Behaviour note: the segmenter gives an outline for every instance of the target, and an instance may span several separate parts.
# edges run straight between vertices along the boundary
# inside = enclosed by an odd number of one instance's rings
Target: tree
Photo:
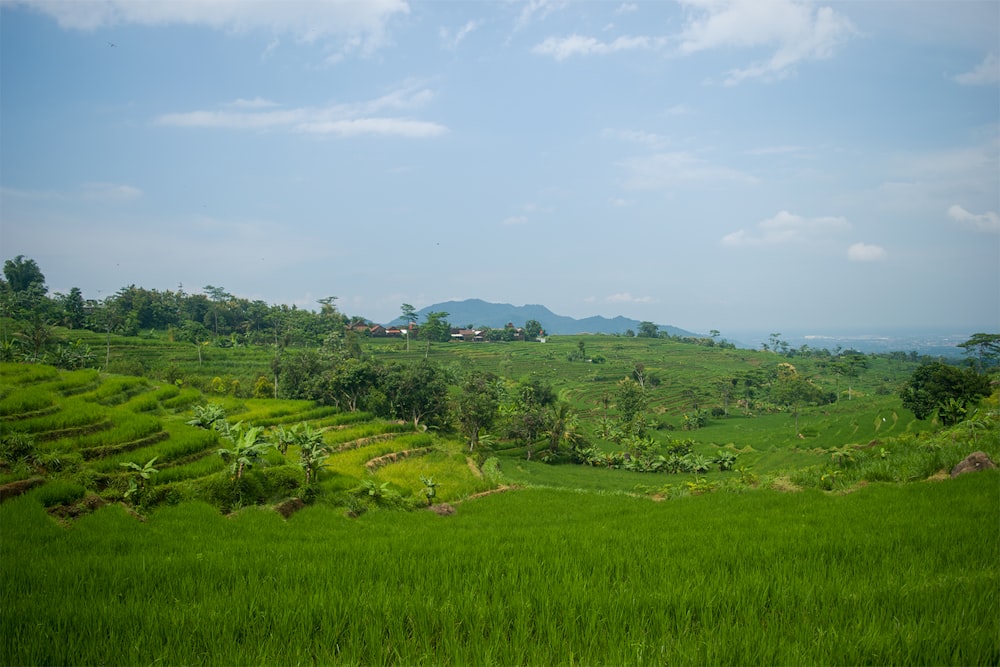
[[[824,395],[821,388],[799,374],[796,368],[791,363],[780,363],[776,369],[777,377],[771,389],[771,400],[777,403],[792,407],[795,420],[795,432],[799,434],[799,407],[804,404],[816,404],[824,401]]]
[[[328,386],[336,404],[342,409],[353,412],[364,406],[364,401],[367,396],[376,385],[378,379],[377,370],[372,362],[349,357],[341,361],[329,374]]]
[[[212,304],[211,309],[211,313],[214,324],[214,334],[217,338],[219,334],[219,318],[220,312],[225,304],[235,297],[231,294],[226,292],[224,288],[211,285],[207,285],[202,289],[208,296]]]
[[[62,309],[62,321],[68,328],[75,329],[84,327],[86,317],[84,300],[80,288],[76,287],[72,287],[68,295],[60,295],[60,305]]]
[[[641,388],[645,389],[647,377],[645,366],[642,362],[636,362],[633,367],[631,377],[639,384]]]
[[[410,349],[410,338],[413,326],[418,320],[418,316],[415,309],[411,304],[403,303],[401,306],[401,317],[406,323],[406,348],[408,352]]]
[[[525,340],[537,340],[542,334],[542,326],[536,319],[530,319],[526,321],[524,328]]]
[[[451,326],[449,322],[445,319],[449,313],[442,311],[437,312],[430,312],[426,314],[424,323],[420,327],[421,334],[428,343],[433,342],[446,342],[450,341]]]
[[[919,367],[911,376],[900,392],[903,406],[910,410],[918,419],[926,420],[937,412],[943,425],[948,426],[958,422],[965,410],[982,397],[989,395],[991,389],[988,378],[970,369],[963,369],[938,362],[934,362]]]
[[[769,339],[771,343],[770,348],[773,352],[781,354],[786,354],[788,350],[789,344],[785,341],[781,340],[781,333],[770,333]],[[769,348],[765,343],[764,347],[765,351]]]
[[[659,334],[659,328],[655,323],[648,321],[640,322],[639,329],[637,333],[637,337],[657,338]]]
[[[461,386],[461,392],[457,402],[457,417],[463,433],[469,439],[470,451],[474,451],[479,442],[483,430],[492,427],[497,415],[499,404],[499,398],[496,386],[496,377],[489,373],[475,372],[468,376]]]
[[[716,380],[716,385],[723,400],[723,415],[728,416],[729,404],[740,380],[735,377],[725,377],[720,379]]]
[[[43,295],[45,291],[45,278],[34,259],[25,259],[23,255],[19,255],[13,259],[5,261],[3,272],[9,288],[16,293],[32,290],[40,290]]]
[[[447,409],[447,394],[448,388],[444,372],[437,366],[425,359],[415,364],[398,364],[388,367],[383,384],[383,390],[386,395],[392,416],[411,421],[415,430],[420,427],[421,422],[435,423],[441,420]]]
[[[632,378],[628,377],[618,382],[616,391],[615,404],[618,410],[620,428],[625,435],[642,435],[644,431],[644,419],[642,414],[648,404],[648,399],[642,386]]]
[[[531,452],[530,448],[548,426],[547,408],[555,402],[556,395],[551,386],[536,378],[521,381],[511,392],[505,392],[509,400],[501,407],[501,412],[506,416],[507,435],[524,443],[528,448],[529,458]]]
[[[859,369],[867,368],[868,362],[866,358],[862,353],[852,350],[846,350],[838,355],[832,365],[832,371],[839,377],[842,375],[849,379],[848,388],[848,398],[852,401],[852,386],[850,382],[851,379],[858,377],[859,373]],[[839,399],[839,384],[838,382],[837,393]]]
[[[996,364],[1000,356],[1000,334],[976,333],[968,340],[957,345],[965,350],[966,354],[977,354],[977,369],[981,374],[985,367]]]
[[[578,419],[576,414],[569,403],[562,401],[550,408],[548,415],[547,433],[549,446],[548,451],[550,455],[556,455],[561,447],[574,448],[580,441],[580,435],[578,431]]]

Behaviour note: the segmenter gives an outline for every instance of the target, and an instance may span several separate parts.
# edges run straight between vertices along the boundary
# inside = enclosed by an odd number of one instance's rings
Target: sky
[[[696,331],[868,332],[931,328],[964,331],[1000,331],[1000,2],[808,2],[792,0],[569,1],[236,0],[0,0],[0,259],[23,255],[38,262],[52,293],[79,287],[86,298],[102,299],[129,285],[198,294],[208,284],[245,298],[317,310],[317,299],[335,295],[340,311],[385,323],[397,317],[404,302],[420,308],[455,298],[544,305],[562,316],[620,315]]]

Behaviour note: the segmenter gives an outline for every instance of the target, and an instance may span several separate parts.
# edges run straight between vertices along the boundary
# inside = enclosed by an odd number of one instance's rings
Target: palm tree
[[[581,437],[578,431],[578,416],[569,403],[561,401],[550,409],[547,430],[549,445],[548,450],[551,456],[557,454],[561,446],[572,448],[580,442]]]

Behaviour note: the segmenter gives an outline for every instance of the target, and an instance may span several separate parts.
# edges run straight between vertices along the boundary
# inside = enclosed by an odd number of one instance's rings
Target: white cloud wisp
[[[851,229],[851,225],[844,217],[826,217],[808,218],[785,211],[781,211],[773,217],[762,221],[757,225],[758,234],[748,233],[742,229],[723,236],[722,244],[735,247],[746,246],[770,246],[794,243],[823,241],[831,236]]]
[[[958,75],[954,77],[955,81],[964,85],[988,85],[1000,83],[1000,58],[994,53],[990,53],[976,67],[969,71]]]
[[[726,84],[732,85],[751,78],[780,79],[790,74],[798,63],[808,60],[826,59],[832,56],[836,48],[856,34],[856,29],[848,18],[829,7],[814,9],[810,3],[791,0],[771,0],[767,2],[752,0],[680,0],[692,10],[692,16],[680,36],[679,53],[689,55],[702,51],[726,48],[775,48],[769,58],[729,72]]]
[[[1000,233],[1000,216],[996,212],[990,211],[980,214],[975,214],[956,204],[948,208],[947,214],[951,219],[965,227],[979,232],[992,233]]]
[[[410,138],[422,138],[438,136],[447,133],[448,128],[438,123],[403,117],[381,115],[384,110],[409,110],[423,106],[434,96],[429,90],[406,87],[371,101],[354,104],[338,104],[321,107],[276,108],[277,104],[257,98],[251,101],[238,100],[224,109],[195,111],[163,114],[154,119],[154,124],[187,128],[214,128],[240,130],[288,130],[305,133],[346,137],[365,135],[394,136]]]
[[[868,244],[858,242],[850,246],[847,251],[847,256],[850,261],[855,262],[873,262],[885,260],[887,257],[887,253],[884,248],[878,245]]]

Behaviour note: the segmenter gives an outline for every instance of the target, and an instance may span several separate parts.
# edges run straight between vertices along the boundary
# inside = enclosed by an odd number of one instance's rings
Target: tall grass
[[[107,447],[112,447],[137,441],[159,432],[161,428],[161,421],[149,415],[137,414],[123,410],[118,410],[110,413],[110,427],[96,432],[53,440],[45,445],[47,449],[55,450],[59,449],[63,450],[84,449]]]
[[[61,409],[57,412],[40,416],[17,420],[12,428],[27,433],[37,434],[91,426],[97,427],[105,421],[109,414],[109,408],[93,403],[69,399],[60,405]]]
[[[219,438],[218,433],[214,431],[199,429],[180,424],[172,423],[165,430],[170,437],[166,440],[130,451],[103,457],[92,464],[94,470],[105,473],[120,472],[122,463],[133,463],[141,465],[155,457],[159,466],[164,465],[176,460],[194,456],[206,451],[218,449]]]
[[[37,386],[30,386],[16,389],[10,388],[5,388],[3,396],[0,400],[0,417],[14,417],[20,414],[41,410],[54,405],[54,398],[50,392]]]
[[[57,528],[30,496],[1,505],[0,663],[9,664],[423,664],[487,665],[838,664],[995,665],[1000,659],[1000,566],[997,561],[998,473],[988,471],[941,483],[875,486],[847,496],[788,494],[711,495],[657,504],[623,496],[594,497],[566,491],[528,490],[499,494],[462,505],[452,517],[372,511],[353,521],[323,506],[303,510],[286,522],[273,512],[250,510],[228,520],[210,506],[194,503],[162,508],[141,525],[119,507],[107,507],[66,530]]]

